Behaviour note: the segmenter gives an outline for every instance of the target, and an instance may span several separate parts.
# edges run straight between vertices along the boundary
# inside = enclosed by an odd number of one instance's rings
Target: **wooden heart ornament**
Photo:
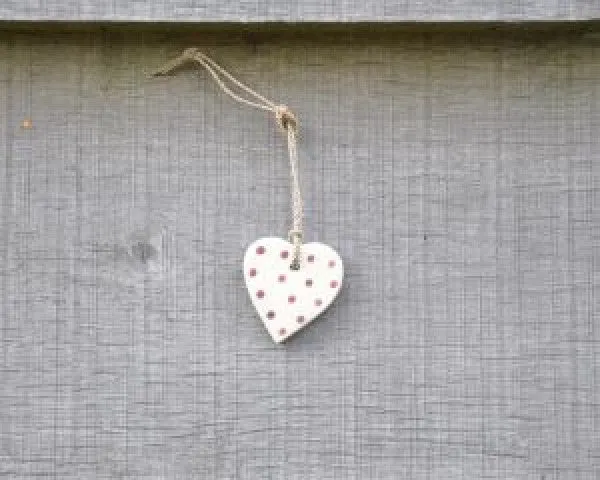
[[[329,246],[319,243],[307,243],[302,245],[299,269],[295,270],[291,268],[294,246],[281,238],[262,238],[249,245],[244,258],[244,276],[251,300],[270,335],[276,343],[280,343],[310,323],[330,305],[340,291],[343,275],[343,265],[340,256]]]

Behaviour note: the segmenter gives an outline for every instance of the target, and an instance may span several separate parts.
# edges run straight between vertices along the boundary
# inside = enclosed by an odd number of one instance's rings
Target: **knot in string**
[[[203,66],[225,93],[238,102],[255,108],[273,112],[277,123],[283,131],[287,133],[287,140],[290,166],[291,182],[292,227],[288,235],[289,240],[294,246],[294,254],[290,268],[297,271],[300,267],[301,249],[303,238],[303,204],[298,175],[297,138],[298,121],[293,112],[285,105],[275,103],[264,97],[238,80],[225,69],[196,48],[187,48],[180,56],[169,62],[152,74],[152,76],[167,75],[183,64],[193,60]],[[249,95],[251,99],[246,98],[235,92],[227,85],[227,81],[232,85]]]
[[[280,127],[285,131],[290,128],[297,130],[297,120],[295,116],[288,106],[284,105],[278,105],[274,107],[275,116],[276,120]]]

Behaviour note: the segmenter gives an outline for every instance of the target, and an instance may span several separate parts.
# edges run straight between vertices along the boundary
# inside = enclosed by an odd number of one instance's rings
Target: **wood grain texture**
[[[45,20],[60,21],[150,21],[177,22],[292,22],[296,23],[317,22],[396,22],[481,21],[590,20],[600,18],[600,3],[589,0],[508,0],[380,0],[376,1],[340,0],[331,1],[311,0],[286,1],[270,0],[232,2],[213,0],[168,0],[145,2],[125,0],[80,0],[76,2],[64,0],[3,0],[0,6],[0,19],[35,21]]]
[[[600,199],[599,128],[600,60],[597,42],[557,34],[520,40],[508,35],[416,34],[383,42],[375,31],[369,41],[229,45],[227,38],[203,48],[258,91],[293,106],[301,121],[300,167],[307,208],[308,239],[332,244],[345,260],[344,289],[328,313],[284,346],[274,346],[257,318],[245,290],[241,266],[245,246],[260,236],[286,234],[288,223],[288,170],[284,141],[271,119],[224,98],[206,74],[188,69],[173,78],[147,80],[145,73],[180,51],[181,40],[141,34],[49,36],[3,33],[0,49],[0,477],[79,479],[449,479],[597,479],[600,475]]]

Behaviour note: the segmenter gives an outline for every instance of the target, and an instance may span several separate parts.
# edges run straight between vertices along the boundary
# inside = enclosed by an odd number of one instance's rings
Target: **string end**
[[[181,66],[185,63],[189,61],[194,60],[199,51],[196,47],[192,47],[184,50],[183,53],[174,59],[166,63],[162,67],[147,75],[149,79],[152,78],[169,75],[174,70]]]

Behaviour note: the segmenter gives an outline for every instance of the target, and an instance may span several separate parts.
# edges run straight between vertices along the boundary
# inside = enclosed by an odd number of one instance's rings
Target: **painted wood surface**
[[[123,0],[80,0],[76,2],[64,0],[3,0],[0,5],[0,19],[35,21],[130,21],[191,22],[292,22],[296,23],[321,22],[383,22],[494,21],[533,21],[537,20],[554,21],[593,20],[600,18],[600,3],[592,0],[539,0],[531,1],[509,0],[380,0],[376,1],[338,0],[331,1],[311,0],[286,1],[272,0],[251,1],[185,0],[157,0],[146,2]]]
[[[416,33],[369,37],[233,43],[228,35],[200,46],[262,94],[291,105],[301,121],[300,169],[307,210],[307,239],[335,245],[345,263],[344,287],[328,312],[283,345],[273,345],[247,296],[241,264],[246,246],[263,235],[286,235],[289,221],[289,176],[284,139],[271,118],[224,98],[206,74],[189,68],[173,78],[147,79],[145,74],[190,44],[171,31],[162,33],[3,34],[0,38],[0,473],[4,478],[277,479],[597,479],[600,474],[600,239],[600,60],[597,40],[558,31],[550,34]]]

